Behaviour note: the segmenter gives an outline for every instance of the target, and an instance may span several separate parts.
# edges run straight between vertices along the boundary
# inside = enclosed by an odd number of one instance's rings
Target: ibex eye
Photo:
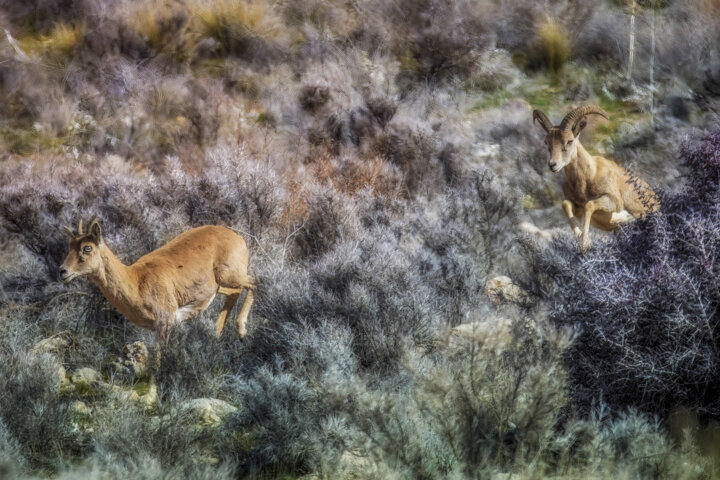
[[[90,246],[85,246],[84,245],[83,250],[84,253],[88,253],[92,252],[92,247]]]

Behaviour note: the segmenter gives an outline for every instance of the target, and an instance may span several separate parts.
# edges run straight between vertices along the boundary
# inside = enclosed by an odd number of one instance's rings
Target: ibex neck
[[[596,167],[595,162],[591,155],[585,150],[581,143],[577,139],[577,153],[575,158],[566,167],[566,175],[570,178],[576,178],[581,177],[586,179],[590,179],[594,178],[596,171]]]
[[[103,266],[96,275],[91,277],[94,282],[100,289],[109,302],[124,314],[128,306],[131,306],[132,301],[137,295],[133,273],[130,268],[122,263],[107,246],[104,242],[100,247],[100,254],[103,261]]]

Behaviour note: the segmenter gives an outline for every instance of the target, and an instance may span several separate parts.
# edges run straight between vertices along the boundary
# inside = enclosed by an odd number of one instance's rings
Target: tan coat
[[[242,337],[246,332],[245,322],[253,301],[254,281],[247,273],[249,251],[243,238],[231,230],[221,226],[206,226],[195,228],[181,234],[163,246],[145,255],[129,266],[122,263],[102,240],[99,224],[94,222],[87,233],[83,233],[81,223],[70,243],[70,252],[62,268],[63,281],[69,281],[81,275],[88,275],[112,305],[129,320],[140,327],[157,331],[164,337],[173,324],[194,317],[206,309],[217,293],[228,295],[224,307],[216,323],[217,335],[221,333],[227,316],[237,301],[240,294],[246,289],[248,294],[237,320],[238,334]]]

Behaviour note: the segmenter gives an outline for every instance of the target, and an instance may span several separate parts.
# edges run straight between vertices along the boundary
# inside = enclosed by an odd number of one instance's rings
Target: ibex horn
[[[545,130],[547,132],[554,127],[552,123],[545,113],[537,109],[533,110],[533,124],[537,120]]]
[[[598,106],[594,105],[584,105],[576,108],[570,111],[564,118],[560,124],[559,129],[567,131],[571,131],[584,116],[592,114],[596,114],[601,116],[606,119],[609,119],[608,114]]]

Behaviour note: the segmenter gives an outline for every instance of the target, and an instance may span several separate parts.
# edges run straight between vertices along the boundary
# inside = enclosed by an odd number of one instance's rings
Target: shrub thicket
[[[612,4],[562,1],[509,2],[453,0],[172,1],[41,0],[30,6],[0,1],[0,269],[0,474],[73,478],[277,478],[315,473],[326,478],[476,478],[504,473],[530,477],[595,475],[632,478],[713,476],[718,468],[693,450],[692,438],[672,446],[660,424],[644,413],[665,413],[680,404],[715,418],[714,262],[717,135],[686,149],[689,188],[664,195],[665,214],[626,228],[583,258],[578,255],[558,206],[559,189],[546,167],[542,135],[532,126],[532,107],[544,108],[555,118],[572,103],[599,101],[613,119],[582,139],[592,151],[611,150],[632,166],[675,181],[678,171],[667,162],[675,140],[716,104],[714,40],[717,12],[709,1],[692,10],[681,0],[657,9],[655,117],[644,89],[631,87],[618,74],[626,59],[626,12]],[[99,216],[107,244],[128,264],[192,226],[223,224],[243,235],[251,251],[250,273],[258,281],[246,339],[240,341],[229,327],[218,340],[212,326],[222,302],[218,299],[201,317],[176,327],[165,344],[124,320],[87,279],[61,285],[57,270],[68,250],[61,226]],[[527,279],[522,305],[491,306],[484,292],[489,278],[522,269]],[[563,227],[549,248],[536,247],[531,264],[519,259],[514,225],[530,217],[542,228]],[[151,359],[147,378],[127,378],[111,366],[125,344],[145,340]],[[646,82],[649,9],[638,20],[636,83]],[[701,46],[682,57],[668,32],[682,34],[688,44]],[[77,388],[75,373],[89,367],[90,384]]]
[[[685,407],[713,418],[720,414],[717,398],[718,358],[717,354],[718,332],[716,277],[718,273],[714,255],[718,248],[719,220],[717,216],[720,143],[720,132],[695,142],[688,141],[683,148],[682,157],[689,173],[687,184],[676,192],[666,192],[662,199],[662,214],[652,216],[646,221],[623,227],[612,241],[602,242],[587,255],[579,255],[573,242],[557,242],[536,256],[537,268],[555,282],[551,319],[559,324],[577,327],[580,333],[568,355],[577,400],[586,408],[601,400],[615,407],[636,407],[648,412],[666,414],[676,408]]]

